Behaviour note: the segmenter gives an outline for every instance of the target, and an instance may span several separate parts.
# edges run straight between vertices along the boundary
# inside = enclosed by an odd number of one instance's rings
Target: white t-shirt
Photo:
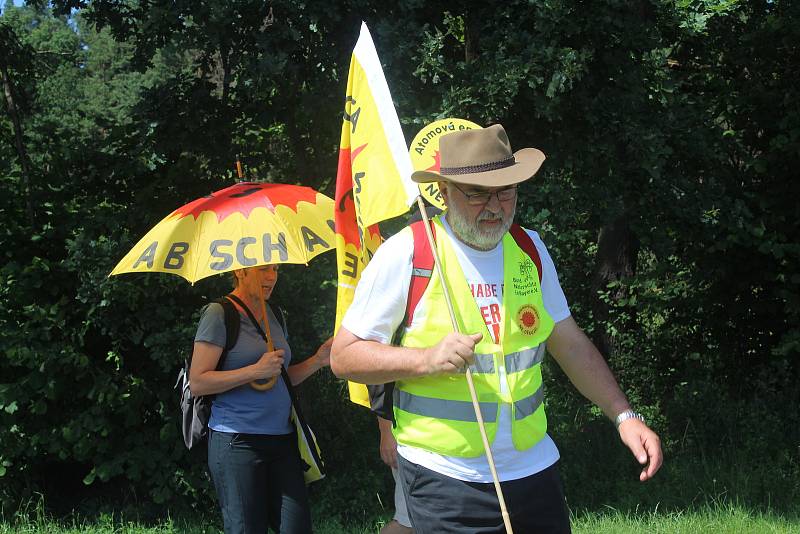
[[[352,303],[342,322],[342,326],[359,338],[388,344],[404,318],[412,267],[413,237],[410,232],[400,232],[383,243],[363,272]],[[502,315],[503,267],[503,253],[502,242],[491,251],[480,251],[463,244],[455,238],[447,222],[443,220],[468,284],[490,332],[496,338]],[[497,433],[491,447],[498,476],[501,481],[519,479],[546,469],[558,460],[560,454],[548,434],[532,448],[520,452],[514,447],[511,437],[511,416],[509,406],[502,404]],[[471,482],[492,482],[492,477],[485,455],[473,458],[445,456],[415,447],[398,445],[398,453],[409,461],[450,477]],[[556,323],[568,317],[570,312],[552,260],[546,248],[536,232],[527,230],[539,253],[542,264],[542,295],[545,308]],[[508,387],[504,376],[500,376],[501,389]]]

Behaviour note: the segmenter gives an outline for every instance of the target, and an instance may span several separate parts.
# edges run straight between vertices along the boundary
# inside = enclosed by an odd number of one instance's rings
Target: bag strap
[[[409,327],[413,318],[415,310],[421,299],[430,281],[434,266],[434,260],[433,253],[425,233],[423,220],[410,224],[413,236],[412,271],[411,281],[409,288],[404,326]],[[527,254],[536,265],[540,284],[542,280],[542,263],[538,251],[529,234],[519,225],[515,223],[510,227],[509,232],[521,250]],[[431,228],[434,241],[436,237],[435,227],[431,220]]]
[[[233,303],[228,296],[215,301],[223,307],[224,315],[224,323],[226,331],[226,344],[216,367],[217,371],[221,369],[229,351],[235,346],[238,340],[240,329],[240,317],[238,311]]]
[[[246,313],[251,322],[264,341],[268,344],[268,339],[263,328],[247,305],[235,295],[232,294],[228,296],[238,304],[239,304]],[[295,394],[289,378],[283,365],[281,367],[281,374],[287,387],[293,405],[297,404]],[[295,406],[295,410],[299,413],[299,408]]]
[[[413,237],[412,270],[411,281],[409,287],[405,320],[405,326],[410,326],[417,306],[430,281],[434,267],[434,255],[427,238],[424,226],[424,221],[420,220],[415,222],[410,225]],[[430,220],[430,228],[435,241],[436,236],[435,225]]]
[[[243,309],[253,325],[266,343],[268,343],[268,339],[260,323],[256,319],[254,315],[247,305],[236,295],[231,293],[226,297],[229,299],[239,305]],[[269,320],[266,317],[265,320]]]
[[[306,441],[309,445],[309,449],[320,470],[320,472],[324,474],[323,464],[316,449],[314,438],[305,420],[294,389],[285,367],[281,365],[281,376],[285,384],[300,427],[305,437]],[[251,322],[266,343],[267,337],[261,325],[256,319],[253,313],[245,303],[235,295],[231,294],[229,297],[240,305],[248,316]]]
[[[238,340],[240,328],[240,317],[236,308],[230,299],[231,295],[212,301],[221,305],[224,313],[224,323],[226,335],[225,345],[216,366],[215,370],[221,370],[229,352],[236,344]],[[193,347],[188,358],[185,362],[185,372],[187,376],[191,365],[193,351]]]
[[[537,267],[539,282],[541,284],[543,275],[542,270],[542,263],[538,251],[529,234],[518,224],[514,223],[509,230],[516,243],[531,259]]]

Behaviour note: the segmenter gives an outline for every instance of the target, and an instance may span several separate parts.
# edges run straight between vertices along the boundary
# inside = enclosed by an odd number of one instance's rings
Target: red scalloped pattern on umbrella
[[[274,213],[276,204],[286,206],[297,212],[297,206],[299,202],[303,201],[315,204],[317,199],[317,192],[310,188],[278,184],[242,182],[222,190],[191,202],[174,211],[172,215],[186,216],[191,215],[196,219],[205,211],[212,211],[217,215],[218,223],[234,213],[240,213],[247,219],[254,208],[263,207]]]

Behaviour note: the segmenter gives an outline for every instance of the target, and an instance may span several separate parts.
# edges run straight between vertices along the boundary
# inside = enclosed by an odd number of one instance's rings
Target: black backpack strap
[[[229,351],[235,346],[238,340],[240,328],[240,317],[237,309],[228,297],[224,297],[213,301],[213,302],[221,305],[224,313],[224,323],[226,335],[225,345],[219,359],[215,370],[221,369]],[[189,357],[185,364],[186,374],[190,368],[193,352],[193,346],[189,353]]]
[[[226,340],[224,348],[217,365],[217,370],[221,369],[229,351],[235,346],[238,340],[240,329],[240,316],[235,306],[228,296],[215,301],[222,306],[224,313],[224,323],[226,331]]]
[[[233,294],[229,294],[226,298],[230,299],[240,306],[245,312],[253,325],[264,341],[269,347],[269,341],[267,335],[266,335],[262,326],[256,319],[254,315],[247,305],[243,302],[240,298]],[[268,321],[268,316],[264,319]]]

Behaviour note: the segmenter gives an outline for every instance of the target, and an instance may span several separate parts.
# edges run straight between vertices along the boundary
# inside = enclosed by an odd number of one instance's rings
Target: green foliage
[[[186,454],[178,436],[174,375],[187,350],[201,304],[227,291],[225,279],[205,280],[192,287],[163,275],[106,278],[114,264],[142,234],[176,206],[231,183],[237,154],[251,179],[303,183],[332,195],[347,66],[361,16],[370,26],[408,140],[431,119],[453,116],[504,124],[515,147],[538,146],[549,156],[541,174],[521,188],[518,220],[541,233],[555,261],[573,314],[592,337],[609,341],[608,360],[632,401],[661,433],[668,454],[665,472],[644,490],[632,490],[636,471],[601,415],[576,394],[555,366],[547,362],[548,414],[563,456],[568,498],[577,511],[606,505],[628,510],[635,500],[677,508],[688,503],[680,487],[690,481],[701,495],[737,489],[745,504],[763,508],[767,497],[782,510],[798,500],[800,372],[800,282],[799,207],[800,113],[794,65],[800,64],[800,6],[791,2],[512,1],[499,4],[466,2],[446,8],[415,0],[389,6],[375,2],[271,2],[180,3],[64,2],[6,5],[0,17],[0,60],[18,110],[23,156],[7,98],[0,109],[0,255],[0,500],[8,511],[40,492],[55,509],[72,509],[80,498],[91,508],[112,500],[157,516],[165,508],[212,509],[203,457]],[[367,411],[349,404],[343,384],[324,372],[301,386],[302,401],[326,453],[330,476],[312,489],[316,517],[369,529],[388,512],[392,479],[378,458],[376,424]],[[298,359],[310,354],[333,329],[335,264],[332,253],[305,267],[284,268],[275,297],[288,311],[292,347]],[[637,251],[627,269],[609,270],[598,235],[616,222],[626,229]],[[774,466],[761,477],[735,467],[756,461]],[[716,458],[739,450],[723,473]]]

